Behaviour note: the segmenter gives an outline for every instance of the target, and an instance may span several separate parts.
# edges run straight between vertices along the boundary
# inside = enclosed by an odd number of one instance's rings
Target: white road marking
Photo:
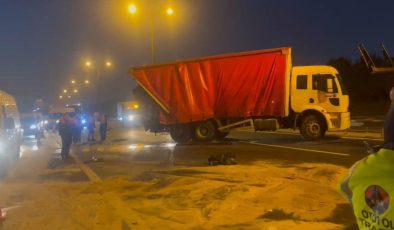
[[[369,140],[378,141],[382,141],[385,139],[381,138],[375,138],[359,137],[342,137],[340,138],[346,139],[361,140]]]
[[[82,162],[80,160],[73,152],[71,152],[70,156],[74,159],[78,166],[92,182],[100,182],[101,180],[101,179],[92,169]]]
[[[237,130],[237,132],[244,132],[255,133],[272,134],[287,135],[300,136],[300,134],[296,133],[277,132],[267,131],[260,131],[258,132],[246,130]],[[363,140],[384,141],[383,140],[383,138],[378,138],[360,137],[353,137],[347,136],[349,137],[343,136],[339,136],[338,134],[338,137],[345,139]],[[335,134],[334,134],[332,135],[337,135]]]
[[[301,148],[285,146],[278,145],[266,144],[256,142],[240,141],[243,143],[252,144],[256,145],[272,147],[281,148],[289,149],[294,150],[302,151],[313,152],[326,154],[333,155],[341,156],[345,156],[347,157],[351,155],[349,154],[333,152],[328,151],[316,150]]]
[[[90,181],[94,182],[98,182],[102,181],[100,177],[89,167],[85,164],[71,151],[70,155],[74,160],[79,168],[80,168],[89,179]],[[57,144],[61,147],[61,141],[60,141],[58,136],[52,135],[53,138]]]

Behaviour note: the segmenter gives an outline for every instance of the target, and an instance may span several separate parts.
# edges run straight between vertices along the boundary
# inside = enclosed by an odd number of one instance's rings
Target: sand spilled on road
[[[20,207],[9,212],[5,229],[140,229],[312,229],[341,229],[353,221],[350,208],[336,190],[336,183],[346,172],[346,168],[325,164],[299,164],[295,165],[260,162],[253,165],[245,165],[177,168],[171,171],[150,172],[133,179],[122,177],[111,178],[98,183],[84,182],[67,183],[50,181],[41,181],[25,183],[7,183],[3,185],[1,201],[9,206],[20,202]]]

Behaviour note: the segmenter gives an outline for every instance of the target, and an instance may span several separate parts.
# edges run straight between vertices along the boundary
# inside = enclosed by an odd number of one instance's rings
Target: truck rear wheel
[[[192,133],[191,129],[189,125],[176,125],[178,126],[171,127],[170,130],[170,135],[173,140],[178,143],[185,143],[189,142],[192,138]]]
[[[213,140],[216,136],[216,128],[212,121],[207,121],[196,124],[196,125],[194,129],[194,135],[196,140],[198,141],[205,142],[209,142]]]
[[[322,138],[325,134],[327,129],[325,124],[324,123],[324,122],[315,115],[307,115],[302,121],[301,127],[300,128],[300,132],[303,137],[307,140],[316,140]]]

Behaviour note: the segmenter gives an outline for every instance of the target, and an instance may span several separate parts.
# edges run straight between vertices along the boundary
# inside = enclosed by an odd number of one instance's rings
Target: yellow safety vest
[[[348,176],[339,184],[341,192],[346,196],[353,207],[354,213],[360,230],[394,230],[394,150],[382,149],[378,152],[370,155],[355,163],[351,169]]]

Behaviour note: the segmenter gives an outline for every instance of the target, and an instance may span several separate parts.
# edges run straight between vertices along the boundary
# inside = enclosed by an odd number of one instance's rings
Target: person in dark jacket
[[[59,121],[58,127],[59,133],[59,134],[61,137],[62,142],[61,155],[62,159],[65,160],[69,157],[69,153],[72,142],[73,132],[73,127],[72,122],[70,118],[69,114],[65,113],[63,116]]]
[[[367,151],[370,152],[377,152],[382,148],[394,150],[394,87],[392,87],[390,91],[389,95],[391,102],[389,110],[386,115],[384,125],[384,140],[383,144],[375,146],[372,147],[371,151]]]
[[[89,116],[88,124],[87,128],[88,126],[88,141],[95,141],[94,133],[95,125],[95,119],[93,114]]]
[[[99,130],[100,132],[101,142],[104,142],[106,138],[106,136],[108,125],[108,120],[107,115],[104,114],[100,116],[100,126]]]
[[[390,96],[391,104],[388,112],[386,115],[384,125],[384,141],[383,146],[393,149],[394,145],[394,87],[392,87],[390,91],[389,98]]]
[[[81,123],[81,119],[80,115],[74,115],[72,118],[74,132],[73,135],[73,142],[75,145],[79,145],[81,143],[82,129],[83,128]]]

